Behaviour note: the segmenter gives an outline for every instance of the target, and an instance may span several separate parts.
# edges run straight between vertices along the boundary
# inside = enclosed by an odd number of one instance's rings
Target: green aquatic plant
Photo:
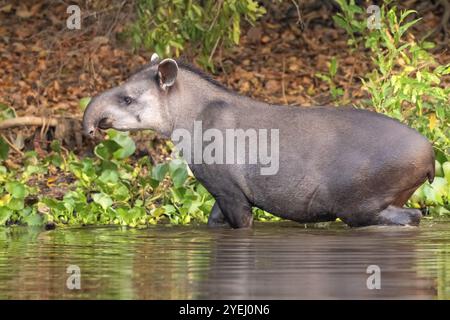
[[[23,224],[31,226],[76,225],[97,225],[108,224],[140,227],[163,222],[174,224],[206,223],[215,200],[208,192],[193,176],[185,162],[180,159],[173,159],[168,162],[152,165],[147,156],[136,160],[130,158],[136,148],[134,141],[127,133],[109,130],[106,139],[96,146],[94,150],[95,157],[86,157],[81,159],[71,152],[65,154],[58,141],[54,141],[51,146],[52,152],[43,159],[39,159],[35,151],[27,152],[24,157],[24,165],[21,169],[12,170],[0,165],[0,225],[18,225]],[[255,207],[255,218],[260,221],[279,220],[273,216]],[[46,187],[47,192],[41,192]]]

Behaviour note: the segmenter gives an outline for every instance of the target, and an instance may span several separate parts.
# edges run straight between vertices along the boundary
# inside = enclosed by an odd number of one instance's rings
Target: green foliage
[[[355,34],[363,33],[366,29],[367,26],[365,22],[357,18],[363,13],[363,9],[359,6],[355,4],[355,0],[334,0],[340,6],[341,12],[332,17],[336,25],[344,29],[350,37],[348,41],[348,45],[357,45],[359,41]]]
[[[441,165],[437,160],[436,163],[436,176],[432,184],[424,184],[414,193],[409,202],[412,207],[418,208],[429,207],[430,209],[430,213],[436,216],[450,216],[450,160]]]
[[[410,19],[411,15],[416,14],[414,10],[399,11],[396,6],[390,6],[388,0],[380,9],[380,28],[369,30],[366,25],[365,17],[361,15],[361,9],[357,10],[353,0],[339,0],[338,2],[343,12],[335,16],[335,22],[346,30],[353,40],[349,42],[356,47],[363,42],[365,48],[370,50],[370,56],[373,62],[374,69],[364,77],[363,82],[365,88],[369,94],[370,99],[364,107],[373,107],[376,111],[384,113],[401,121],[416,129],[432,141],[440,160],[450,159],[450,96],[450,88],[442,87],[442,76],[450,74],[450,64],[440,65],[428,50],[434,47],[433,43],[425,41],[418,42],[412,37],[406,38],[408,30],[421,19]]]
[[[14,109],[10,107],[5,104],[0,103],[0,120],[10,119],[16,117],[16,115]]]
[[[137,21],[129,28],[128,32],[135,48],[143,48],[155,51],[161,57],[179,56],[182,51],[189,49],[196,53],[201,52],[198,56],[198,62],[204,66],[212,69],[213,65],[211,59],[218,46],[222,45],[226,47],[239,44],[240,34],[240,27],[242,18],[251,23],[255,22],[257,18],[265,13],[265,9],[254,0],[223,0],[219,1],[205,0],[138,0],[137,5]]]
[[[91,98],[89,97],[85,97],[81,99],[80,98],[79,104],[81,111],[84,111],[88,105],[91,100]]]
[[[316,77],[317,77],[328,84],[330,88],[330,92],[333,99],[334,100],[336,100],[344,94],[344,90],[336,85],[335,78],[336,75],[338,70],[338,62],[337,60],[334,56],[329,63],[329,67],[328,74],[318,73],[316,73]]]
[[[16,117],[16,113],[15,113],[14,109],[6,105],[7,104],[0,103],[0,121],[13,118]],[[0,135],[0,161],[3,160],[7,159],[9,151],[9,146],[7,142]]]
[[[0,138],[0,160],[4,160],[7,159],[9,151],[9,146],[5,140],[1,137]]]
[[[172,224],[206,223],[211,209],[215,201],[203,186],[195,180],[185,162],[180,159],[176,159],[152,166],[147,157],[131,161],[130,156],[135,152],[135,144],[128,134],[109,129],[106,140],[95,147],[95,158],[78,158],[72,153],[64,155],[58,142],[53,142],[51,146],[53,152],[43,159],[38,159],[35,152],[25,153],[23,168],[17,171],[10,170],[0,165],[0,225],[11,224],[42,225],[48,223],[65,224],[69,225],[112,224],[140,227],[166,221]],[[37,181],[47,181],[46,185],[57,191],[64,184],[64,179],[74,180],[61,198],[41,194],[40,190],[42,186],[33,185]],[[261,221],[276,220],[274,216],[255,208],[255,217]],[[52,183],[56,179],[60,182]]]
[[[386,114],[403,122],[416,129],[425,136],[432,141],[437,155],[436,168],[436,178],[432,184],[424,184],[415,193],[410,201],[410,205],[417,208],[428,206],[434,215],[450,215],[450,147],[450,88],[442,87],[442,77],[450,73],[450,64],[440,65],[428,50],[434,47],[433,43],[425,41],[416,41],[414,37],[406,37],[408,30],[421,19],[410,19],[415,12],[414,10],[399,11],[396,6],[390,6],[391,1],[385,1],[380,10],[380,28],[370,30],[367,26],[366,17],[353,0],[337,0],[342,12],[333,17],[336,24],[346,30],[350,37],[349,44],[357,49],[363,46],[369,50],[373,65],[373,69],[362,80],[370,98],[362,107],[373,108],[377,111]]]

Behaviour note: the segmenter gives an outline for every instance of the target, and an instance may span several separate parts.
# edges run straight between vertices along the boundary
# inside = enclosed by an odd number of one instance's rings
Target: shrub
[[[254,0],[223,0],[219,1],[205,0],[137,0],[137,20],[128,30],[135,48],[143,48],[156,51],[161,57],[174,56],[179,56],[182,51],[186,50],[198,53],[198,61],[201,65],[213,69],[212,56],[220,45],[227,46],[239,44],[240,34],[240,27],[242,18],[251,23],[255,22],[257,18],[265,13],[265,9]]]
[[[435,215],[450,215],[450,203],[450,88],[445,88],[442,84],[442,78],[450,73],[450,64],[441,65],[437,62],[429,51],[435,45],[431,42],[425,41],[418,41],[412,36],[406,38],[409,29],[421,19],[407,20],[416,12],[412,10],[399,11],[396,6],[390,5],[391,1],[385,1],[380,10],[380,21],[379,28],[369,29],[362,9],[355,5],[355,0],[337,0],[342,12],[337,14],[334,18],[335,23],[344,29],[350,36],[348,43],[356,50],[363,46],[368,49],[373,65],[372,71],[365,75],[362,80],[365,89],[369,95],[369,99],[359,107],[374,109],[397,119],[416,129],[433,143],[437,155],[436,170],[436,177],[432,185],[424,184],[416,191],[409,204],[416,208],[428,206]]]

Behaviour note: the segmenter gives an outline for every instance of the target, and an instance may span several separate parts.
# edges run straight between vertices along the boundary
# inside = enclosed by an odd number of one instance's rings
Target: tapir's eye
[[[124,101],[126,105],[130,105],[133,101],[133,100],[132,98],[128,96],[124,96],[123,98],[123,102]]]

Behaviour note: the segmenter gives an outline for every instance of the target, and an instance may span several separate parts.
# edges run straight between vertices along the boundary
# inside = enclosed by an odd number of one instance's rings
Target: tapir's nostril
[[[101,129],[107,129],[112,128],[112,119],[106,117],[104,118],[103,118],[98,122],[97,127]]]

